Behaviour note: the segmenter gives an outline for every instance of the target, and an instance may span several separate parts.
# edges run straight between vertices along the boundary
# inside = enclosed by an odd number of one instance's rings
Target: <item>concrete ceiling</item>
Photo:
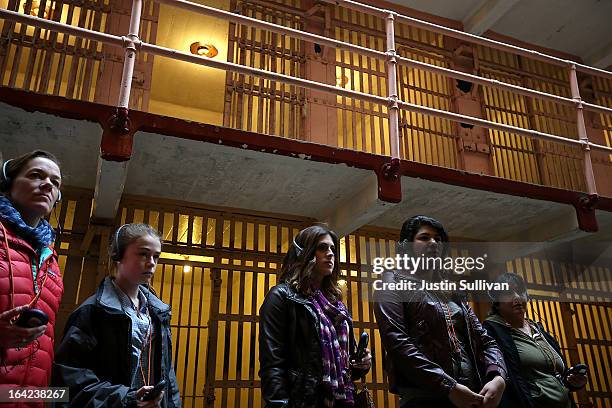
[[[605,67],[612,65],[612,25],[609,20],[612,15],[612,1],[605,0],[470,0],[389,0],[397,4],[435,15],[463,22],[468,32],[471,27],[483,27],[492,31],[544,47],[562,51],[580,57],[587,63]],[[482,24],[471,24],[476,16]]]
[[[302,158],[294,158],[211,144],[140,132],[135,135],[134,155],[131,160],[125,187],[125,193],[204,203],[211,205],[309,217],[320,220],[340,205],[351,205],[354,196],[368,185],[372,172],[340,165],[315,162]],[[476,190],[419,179],[402,177],[403,202],[386,210],[369,224],[397,230],[406,218],[416,214],[429,214],[443,221],[455,236],[476,239],[498,240],[513,239],[534,225],[546,225],[558,219],[576,219],[572,206]],[[540,239],[542,235],[532,231],[530,239]]]
[[[287,157],[218,145],[168,137],[149,133],[138,132],[135,136],[134,150],[125,187],[125,193],[175,199],[212,205],[318,218],[365,182],[370,172],[341,165],[317,163],[304,159]]]
[[[411,216],[420,214],[431,216],[439,220],[457,237],[494,241],[513,239],[530,227],[537,225],[542,225],[563,217],[576,217],[573,208],[568,205],[501,194],[408,177],[402,177],[403,201],[372,222],[375,225],[388,228],[399,228],[405,220]],[[538,237],[536,232],[532,236]],[[530,237],[521,237],[526,240]]]
[[[5,159],[13,157],[35,149],[47,150],[55,154],[61,163],[62,169],[63,184],[83,188],[93,188],[96,182],[97,162],[99,156],[102,128],[97,124],[83,121],[60,118],[55,116],[38,112],[30,113],[0,102],[0,151]]]
[[[596,215],[598,219],[601,223],[602,230],[605,230],[606,234],[606,239],[611,240],[612,240],[612,212],[597,210],[596,211]]]
[[[135,135],[134,152],[128,167],[124,193],[192,202],[200,204],[314,218],[322,221],[338,209],[356,207],[359,216],[369,208],[362,210],[357,198],[364,195],[372,188],[376,197],[376,183],[372,184],[373,172],[349,167],[343,164],[330,164],[311,161],[306,157],[290,157],[140,132]],[[413,178],[403,177],[402,182],[403,202],[376,210],[365,224],[397,229],[406,218],[416,214],[428,214],[441,220],[448,228],[452,236],[475,240],[535,240],[548,239],[561,240],[576,233],[576,216],[571,206],[471,189]],[[48,149],[61,159],[65,185],[94,189],[96,185],[101,129],[97,124],[61,118],[38,112],[31,113],[0,103],[0,150],[6,159],[37,148]],[[612,213],[598,211],[602,232],[590,236],[610,240],[612,232]],[[367,204],[372,208],[378,204]]]
[[[473,10],[482,3],[482,0],[472,0],[450,1],[412,0],[397,0],[392,2],[407,7],[432,14],[438,16],[460,21],[467,17],[471,10]]]

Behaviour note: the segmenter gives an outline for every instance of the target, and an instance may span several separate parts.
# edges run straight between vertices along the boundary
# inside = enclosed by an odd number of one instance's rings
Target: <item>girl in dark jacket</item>
[[[60,190],[62,179],[58,161],[51,153],[38,150],[7,161],[1,166],[0,193],[0,385],[12,388],[26,386],[47,387],[50,381],[54,347],[54,327],[56,314],[63,294],[63,286],[56,253],[50,246],[54,240],[55,232],[49,223],[45,220],[61,197]],[[15,323],[25,309],[37,309],[48,315],[48,323],[43,324],[39,319],[34,327],[26,328]],[[42,402],[32,402],[15,406],[43,406]],[[14,405],[2,404],[9,407]]]
[[[263,396],[267,408],[276,407],[306,408],[323,407],[348,407],[354,405],[354,379],[362,377],[369,371],[371,358],[369,350],[356,361],[356,348],[351,317],[341,299],[341,291],[338,285],[338,238],[334,232],[321,226],[312,226],[301,231],[295,238],[284,259],[280,283],[269,291],[260,310],[259,354]]]
[[[578,390],[586,385],[588,377],[578,374],[568,374],[568,369],[557,341],[545,330],[541,323],[526,318],[527,304],[529,300],[526,286],[521,276],[511,273],[506,273],[499,276],[495,282],[509,285],[510,291],[493,291],[489,293],[492,301],[492,311],[483,324],[487,330],[496,340],[504,355],[508,369],[508,386],[505,391],[500,406],[504,408],[568,408],[574,406],[569,394],[569,390]]]
[[[394,271],[383,274],[383,283],[408,286],[408,282],[414,285],[414,289],[398,290],[375,290],[375,314],[386,356],[386,370],[389,374],[390,390],[401,397],[401,408],[496,407],[502,396],[506,371],[503,357],[495,342],[482,327],[475,314],[461,293],[420,289],[423,282],[440,282],[444,277],[440,270],[421,268],[416,271]],[[398,245],[398,254],[421,258],[444,258],[448,251],[448,234],[438,221],[426,216],[415,216],[403,224]]]
[[[113,238],[110,250],[111,259],[116,264],[116,277],[103,280],[96,293],[72,313],[66,326],[63,340],[59,347],[54,365],[53,382],[55,386],[69,386],[70,407],[180,407],[181,403],[171,359],[170,307],[162,302],[149,287],[161,250],[161,238],[153,228],[145,224],[126,224],[119,228]],[[145,394],[163,379],[166,383],[162,392],[146,402]]]

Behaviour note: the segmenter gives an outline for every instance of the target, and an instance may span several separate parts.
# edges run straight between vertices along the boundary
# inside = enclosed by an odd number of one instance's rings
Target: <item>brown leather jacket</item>
[[[437,298],[425,291],[418,290],[390,291],[375,291],[375,301],[374,310],[385,352],[385,369],[389,375],[390,391],[397,394],[400,388],[415,387],[437,393],[447,395],[457,382],[449,373],[453,373],[451,346],[443,310]],[[470,348],[477,370],[477,378],[481,386],[497,374],[506,379],[506,368],[502,354],[493,338],[488,335],[470,306],[459,294],[453,294],[453,300],[463,308],[470,344]],[[420,280],[402,275],[396,272],[383,273],[383,282],[400,282],[404,280],[413,280],[420,288]]]

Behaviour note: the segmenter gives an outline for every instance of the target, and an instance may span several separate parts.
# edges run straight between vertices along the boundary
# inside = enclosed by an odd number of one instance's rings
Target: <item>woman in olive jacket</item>
[[[544,328],[542,324],[527,317],[528,304],[530,300],[524,280],[520,276],[513,273],[504,273],[496,278],[495,282],[507,285],[509,289],[505,291],[490,291],[489,294],[492,305],[490,313],[483,325],[498,344],[504,356],[508,369],[508,384],[500,404],[500,408],[520,407],[525,408],[570,408],[576,406],[571,395],[571,391],[577,391],[586,385],[588,377],[577,373],[571,373],[558,343]]]

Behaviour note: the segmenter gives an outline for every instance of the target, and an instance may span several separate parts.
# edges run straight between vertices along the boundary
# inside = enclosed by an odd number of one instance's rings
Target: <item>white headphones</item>
[[[8,160],[4,162],[2,169],[2,173],[5,180],[8,180],[8,178],[6,174],[6,167],[9,162],[13,160],[11,159]]]
[[[116,230],[115,235],[115,246],[118,247],[118,239],[120,232],[124,226],[128,225],[127,224],[123,224]]]
[[[303,254],[304,250],[298,245],[294,236],[293,240],[293,244],[296,249],[296,253],[297,257],[299,257]]]

